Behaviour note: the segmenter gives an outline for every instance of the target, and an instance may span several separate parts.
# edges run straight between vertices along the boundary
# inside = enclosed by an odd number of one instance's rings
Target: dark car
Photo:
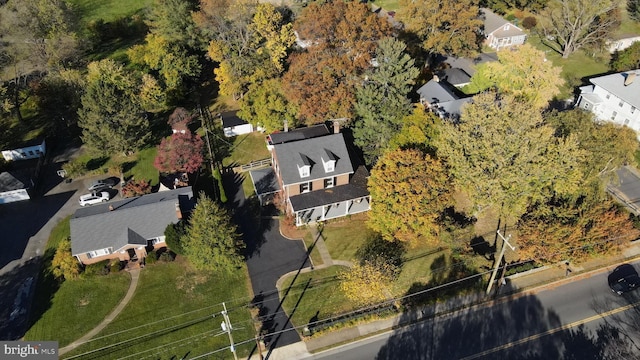
[[[640,287],[640,277],[637,271],[632,265],[628,264],[622,264],[614,269],[614,270],[608,277],[608,282],[611,290],[619,295],[633,290]]]
[[[116,185],[118,183],[117,182],[110,178],[108,179],[100,180],[96,181],[89,186],[88,190],[92,192],[97,192],[102,190],[109,189]]]

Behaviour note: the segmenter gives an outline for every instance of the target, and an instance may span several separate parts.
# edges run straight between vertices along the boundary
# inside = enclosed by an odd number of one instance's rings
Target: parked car
[[[87,194],[80,196],[79,202],[81,206],[91,205],[99,203],[109,201],[110,197],[109,193],[105,191],[106,192],[99,192],[88,194]]]
[[[628,264],[622,264],[614,269],[614,271],[608,276],[608,280],[609,286],[611,290],[619,295],[633,290],[640,287],[640,278],[637,271],[632,265]]]
[[[105,180],[100,180],[96,181],[89,186],[88,190],[93,192],[111,188],[116,185],[116,182],[111,179],[103,179]]]

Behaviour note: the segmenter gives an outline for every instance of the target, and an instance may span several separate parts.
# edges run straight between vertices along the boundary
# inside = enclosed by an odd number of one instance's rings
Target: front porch
[[[370,196],[367,195],[363,197],[320,206],[295,212],[296,226],[315,223],[358,213],[370,210]]]

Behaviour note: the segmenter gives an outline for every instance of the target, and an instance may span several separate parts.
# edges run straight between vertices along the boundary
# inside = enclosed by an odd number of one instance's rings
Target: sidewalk
[[[482,306],[508,297],[519,296],[534,293],[581,278],[589,277],[612,270],[613,266],[623,262],[629,262],[640,259],[640,240],[636,240],[620,254],[587,261],[578,265],[569,264],[569,273],[565,262],[551,265],[506,277],[506,285],[499,287],[497,297],[487,297],[483,292],[457,297],[443,303],[414,309],[410,311],[398,314],[392,317],[338,330],[286,347],[275,349],[269,359],[294,359],[303,358],[313,352],[353,341],[359,338],[369,336],[413,323],[421,319],[453,312],[472,306]]]

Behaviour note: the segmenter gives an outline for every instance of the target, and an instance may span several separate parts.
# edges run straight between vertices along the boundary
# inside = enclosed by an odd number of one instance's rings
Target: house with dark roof
[[[482,8],[480,11],[483,22],[483,32],[488,46],[494,49],[499,50],[503,48],[515,46],[524,44],[526,40],[526,34],[522,29],[486,8]]]
[[[187,216],[196,204],[191,187],[185,187],[172,190],[159,192],[109,203],[95,205],[78,209],[70,220],[72,254],[82,263],[86,265],[106,260],[115,259],[122,261],[136,261],[144,258],[150,250],[166,246],[164,231],[169,223],[176,223]]]
[[[263,174],[259,179],[266,179],[261,183],[255,180],[258,174],[251,174],[258,195],[279,192],[289,214],[293,215],[297,226],[345,216],[370,210],[370,197],[366,184],[368,171],[349,150],[343,134],[338,131],[330,133],[324,125],[299,129],[283,133],[271,134],[268,138],[268,146],[271,152],[273,177]],[[268,190],[260,187],[265,184],[271,184]],[[333,129],[340,129],[337,125]]]
[[[590,79],[590,85],[580,87],[580,94],[575,106],[591,112],[600,120],[612,122],[616,124],[627,126],[640,133],[640,69],[627,71],[596,77]]]

